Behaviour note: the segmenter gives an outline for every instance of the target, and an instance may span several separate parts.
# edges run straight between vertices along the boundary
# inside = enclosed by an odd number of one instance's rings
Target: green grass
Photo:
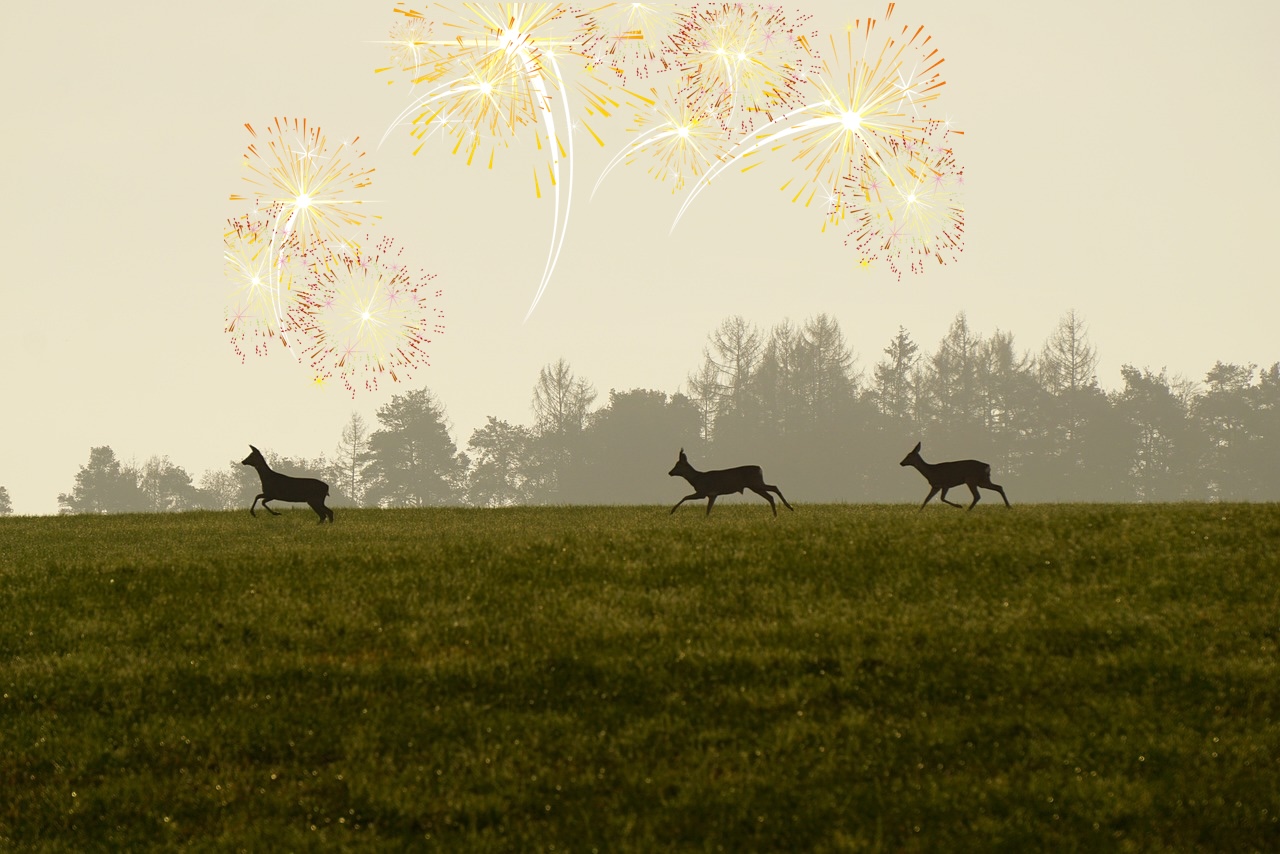
[[[803,506],[774,520],[762,503],[667,511],[652,507],[338,512],[335,526],[317,526],[309,509],[254,520],[246,513],[4,519],[0,530],[0,847],[78,851],[190,845],[205,849],[698,850],[1214,850],[1272,850],[1280,835],[1280,507],[1245,505],[939,507]]]

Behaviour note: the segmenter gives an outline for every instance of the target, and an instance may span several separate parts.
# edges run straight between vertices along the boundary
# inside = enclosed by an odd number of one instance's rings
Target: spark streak
[[[534,125],[536,145],[548,148],[554,210],[551,239],[541,279],[525,319],[532,315],[549,283],[562,250],[570,218],[574,179],[574,146],[567,90],[556,52],[570,52],[573,42],[555,31],[567,14],[563,4],[464,3],[456,20],[440,25],[458,31],[452,38],[422,38],[426,45],[439,53],[432,63],[432,78],[444,81],[414,100],[396,117],[383,137],[384,141],[393,129],[408,121],[421,144],[437,126],[458,137],[455,153],[464,149],[470,166],[485,138],[508,146],[524,126]],[[424,20],[423,14],[398,2],[395,12],[413,20]],[[551,105],[556,97],[563,103],[564,123],[563,134]],[[535,191],[540,198],[543,191],[535,169]],[[486,162],[492,169],[494,150],[491,146]]]

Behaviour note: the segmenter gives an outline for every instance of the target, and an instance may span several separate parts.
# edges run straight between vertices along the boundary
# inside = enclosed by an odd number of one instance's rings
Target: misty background
[[[1097,383],[1099,356],[1081,316],[1070,310],[1035,354],[1020,349],[1011,332],[983,334],[959,314],[934,348],[922,347],[901,327],[868,371],[859,368],[839,323],[826,314],[762,329],[734,315],[708,334],[701,364],[692,367],[681,390],[611,389],[605,394],[563,359],[543,367],[531,392],[528,418],[515,423],[492,415],[461,444],[452,440],[447,405],[427,387],[397,393],[370,415],[355,408],[344,423],[332,425],[333,449],[313,459],[288,457],[277,449],[263,448],[276,471],[328,481],[333,506],[407,507],[593,503],[673,503],[688,492],[684,483],[663,476],[682,447],[699,470],[755,462],[796,501],[917,501],[929,491],[915,470],[896,465],[918,437],[931,463],[968,451],[994,466],[993,477],[1016,501],[1255,501],[1280,499],[1280,487],[1271,474],[1280,469],[1280,361],[1265,368],[1216,362],[1201,381],[1124,365],[1121,388],[1108,392]],[[62,513],[244,509],[260,490],[257,472],[235,461],[195,476],[165,456],[122,462],[108,445],[91,448],[70,489],[57,497]]]
[[[955,151],[965,168],[966,246],[961,262],[898,281],[886,268],[861,269],[839,234],[821,233],[822,218],[776,190],[796,173],[787,156],[716,181],[670,232],[681,198],[634,167],[615,170],[592,199],[589,186],[625,139],[625,119],[597,127],[607,146],[580,143],[572,214],[560,263],[536,312],[525,322],[551,234],[551,203],[535,198],[530,175],[538,155],[514,145],[488,170],[450,154],[446,143],[411,157],[411,140],[396,134],[375,145],[409,93],[376,74],[393,17],[390,0],[235,0],[208,6],[10,2],[0,44],[9,202],[0,209],[6,263],[0,276],[0,481],[13,513],[58,513],[97,448],[109,448],[126,482],[157,460],[182,469],[196,486],[245,456],[249,443],[289,461],[331,463],[354,412],[387,443],[399,428],[380,419],[427,389],[465,466],[455,462],[452,500],[478,500],[487,452],[471,445],[477,433],[529,444],[528,501],[676,501],[684,485],[665,476],[682,444],[700,470],[758,462],[792,500],[921,500],[924,480],[896,463],[919,438],[927,461],[974,456],[991,462],[1013,500],[1266,497],[1231,482],[1226,464],[1263,471],[1276,436],[1265,427],[1280,301],[1269,247],[1280,229],[1280,175],[1256,158],[1280,129],[1273,103],[1280,62],[1268,39],[1280,23],[1276,4],[1214,7],[1162,2],[1042,4],[898,2],[893,21],[925,25],[945,59],[946,88],[936,107],[966,132]],[[276,116],[305,116],[334,140],[360,136],[375,171],[368,197],[411,264],[437,274],[448,330],[432,344],[430,367],[354,400],[339,386],[316,390],[307,371],[284,356],[240,362],[225,335],[221,231],[238,206],[246,121],[261,126]],[[905,397],[916,410],[883,409],[875,372],[901,327],[917,347],[923,381],[962,311],[974,342],[1013,332],[1018,392],[977,385]],[[703,348],[728,317],[758,329],[762,353],[753,395],[708,403]],[[839,330],[851,355],[849,388],[832,397],[783,376],[800,351],[785,342],[822,316]],[[1070,407],[1041,367],[1042,348],[1070,310],[1086,321],[1098,385]],[[594,391],[574,446],[551,447],[532,395],[560,359]],[[883,16],[885,3],[797,2],[822,33],[839,33],[856,16]],[[1207,411],[1228,398],[1245,407],[1238,432],[1223,434]],[[1133,410],[1145,399],[1160,400],[1165,426]],[[745,395],[747,371],[715,380]]]

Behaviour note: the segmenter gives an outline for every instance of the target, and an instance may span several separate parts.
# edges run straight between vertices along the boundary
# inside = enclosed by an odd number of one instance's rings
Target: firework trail
[[[375,242],[369,237],[365,248],[344,242],[316,248],[300,287],[302,293],[292,312],[292,323],[301,330],[302,349],[319,385],[331,379],[339,379],[355,398],[358,388],[372,393],[384,375],[396,382],[409,377],[416,367],[429,366],[428,345],[444,331],[443,313],[438,304],[443,292],[431,284],[436,275],[413,271],[400,260],[401,251],[390,237]]]
[[[370,216],[362,212],[360,199],[352,198],[353,193],[370,185],[373,169],[359,163],[365,154],[352,149],[358,139],[340,143],[331,153],[322,130],[305,119],[276,118],[265,130],[260,144],[258,131],[246,122],[245,126],[254,138],[244,156],[245,180],[252,189],[246,194],[231,194],[231,201],[253,201],[255,216],[265,208],[270,211],[270,223],[266,230],[266,263],[274,324],[287,348],[293,353],[287,326],[289,286],[287,270],[292,256],[307,253],[316,243],[339,238],[346,227],[363,225]]]
[[[908,139],[897,144],[896,156],[876,162],[864,156],[860,170],[846,179],[847,198],[852,206],[855,226],[844,242],[856,248],[864,262],[883,258],[900,280],[905,268],[916,274],[923,272],[929,257],[941,264],[957,260],[963,250],[964,212],[959,196],[965,173],[956,160],[948,138],[954,132],[948,122],[930,121],[925,124],[919,141]]]
[[[487,166],[492,169],[496,146],[508,147],[524,127],[534,127],[536,146],[549,152],[548,177],[555,207],[551,240],[538,289],[524,319],[531,316],[546,289],[562,249],[570,216],[574,177],[573,133],[565,81],[557,56],[571,54],[573,40],[559,33],[570,24],[563,4],[464,3],[460,15],[440,6],[453,19],[418,30],[414,38],[422,51],[432,51],[429,60],[416,63],[410,72],[412,84],[435,83],[429,90],[415,97],[390,125],[382,141],[399,125],[408,123],[419,142],[414,154],[437,132],[456,136],[453,153],[465,152],[468,165],[474,162],[482,144],[489,143]],[[425,21],[425,15],[398,2],[395,12],[410,21]],[[563,127],[559,126],[552,102],[558,97],[563,107]],[[543,196],[538,168],[534,170],[535,194]],[[583,125],[601,145],[601,140],[584,121]]]
[[[844,178],[860,170],[864,157],[884,169],[884,159],[896,156],[906,141],[920,142],[921,129],[914,117],[936,99],[944,82],[939,69],[943,59],[922,27],[893,27],[888,23],[894,9],[891,2],[882,23],[868,18],[848,27],[843,52],[832,36],[830,58],[822,61],[820,71],[805,76],[803,105],[774,118],[754,133],[740,139],[721,162],[707,172],[686,197],[672,225],[673,230],[698,195],[727,168],[738,165],[744,173],[760,163],[760,155],[788,147],[796,151],[791,160],[803,169],[802,179],[789,179],[780,190],[794,190],[791,200],[809,206],[819,194],[829,222],[839,222],[850,210],[844,195]]]

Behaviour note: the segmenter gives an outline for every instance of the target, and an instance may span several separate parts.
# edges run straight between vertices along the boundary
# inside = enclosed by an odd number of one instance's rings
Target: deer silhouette
[[[946,496],[949,489],[963,484],[968,486],[972,493],[974,499],[967,509],[972,509],[980,499],[978,486],[999,492],[1006,506],[1011,506],[1002,487],[993,483],[990,479],[991,466],[986,463],[975,460],[951,461],[933,464],[925,462],[920,455],[921,443],[917,443],[913,450],[901,461],[900,466],[914,466],[929,482],[931,490],[920,507],[921,511],[937,493],[941,492],[940,500],[947,504],[958,508],[962,505],[947,500]]]
[[[327,519],[332,524],[335,513],[323,503],[329,494],[329,485],[318,479],[292,477],[273,471],[257,448],[250,444],[251,452],[241,463],[255,468],[261,480],[262,492],[256,496],[250,510],[251,516],[256,516],[254,509],[260,499],[265,510],[275,515],[281,515],[268,506],[268,501],[275,500],[308,504],[320,517],[319,525]]]
[[[706,515],[709,515],[717,497],[724,494],[742,493],[748,488],[768,501],[776,518],[776,505],[770,492],[776,493],[788,510],[794,511],[777,486],[765,484],[760,466],[744,466],[723,470],[699,472],[688,462],[685,452],[681,448],[678,460],[668,476],[682,476],[696,491],[692,494],[684,497],[671,510],[672,515],[684,501],[704,498],[708,500]]]

